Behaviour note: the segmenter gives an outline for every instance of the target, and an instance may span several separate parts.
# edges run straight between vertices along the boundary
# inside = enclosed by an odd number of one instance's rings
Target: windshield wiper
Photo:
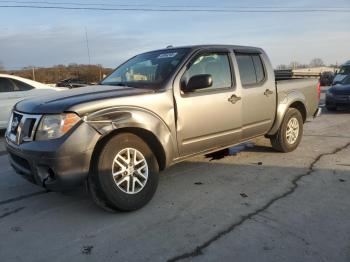
[[[124,82],[108,82],[106,83],[101,83],[101,85],[119,86],[128,87],[144,89],[157,89],[153,86],[155,85],[149,85],[138,83],[134,83],[134,85],[130,84],[132,83]]]
[[[131,87],[133,87],[128,84],[129,83],[123,82],[113,82],[109,83],[102,83],[102,85],[107,85],[118,86]]]

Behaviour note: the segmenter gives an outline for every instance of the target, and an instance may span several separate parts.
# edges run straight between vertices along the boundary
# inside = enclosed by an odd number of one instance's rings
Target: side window
[[[0,93],[7,92],[12,92],[16,89],[15,88],[13,84],[9,79],[5,78],[0,78]]]
[[[255,54],[237,54],[236,57],[239,69],[240,76],[243,87],[244,86],[257,84],[263,81],[265,77],[264,67],[263,66],[262,61],[259,55]]]
[[[212,77],[213,83],[211,87],[206,90],[222,88],[228,88],[232,86],[231,71],[230,69],[229,58],[227,54],[217,53],[212,53],[210,54],[204,54],[197,57],[195,61],[189,67],[182,78],[182,82],[187,83],[192,76],[203,74],[210,74]]]
[[[32,86],[21,81],[20,81],[13,79],[12,80],[14,83],[16,87],[15,86],[15,91],[27,91],[33,89],[33,86]]]

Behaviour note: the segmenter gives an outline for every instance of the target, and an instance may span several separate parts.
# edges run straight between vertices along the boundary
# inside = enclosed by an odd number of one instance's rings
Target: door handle
[[[228,101],[232,103],[233,104],[234,104],[238,101],[241,100],[241,97],[239,97],[234,94],[229,98],[228,97]]]
[[[266,89],[264,93],[265,96],[268,96],[273,94],[273,91],[269,89]]]

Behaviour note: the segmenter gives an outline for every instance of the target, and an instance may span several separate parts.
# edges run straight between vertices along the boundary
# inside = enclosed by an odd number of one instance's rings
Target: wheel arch
[[[107,134],[101,137],[97,143],[93,152],[92,159],[96,159],[102,148],[110,139],[118,134],[125,133],[130,133],[135,135],[141,138],[150,148],[156,157],[158,162],[159,168],[160,170],[164,170],[167,165],[167,159],[165,151],[161,143],[155,135],[151,132],[145,129],[136,127],[124,127],[126,128],[121,128],[113,130]]]
[[[288,94],[284,97],[282,101],[279,101],[277,108],[275,121],[272,127],[266,136],[270,136],[276,134],[282,123],[285,115],[288,109],[290,108],[294,108],[298,110],[301,114],[303,119],[303,122],[305,122],[307,117],[307,110],[305,102],[306,101],[305,96],[300,92],[296,91],[289,94]]]
[[[305,105],[300,101],[296,101],[292,103],[289,107],[290,108],[294,108],[298,110],[301,114],[303,119],[304,124],[305,122],[307,117],[307,113]]]
[[[101,136],[94,149],[92,160],[95,160],[102,147],[110,138],[120,133],[131,133],[141,138],[150,147],[157,159],[161,171],[171,164],[177,153],[176,141],[174,141],[174,136],[166,124],[156,115],[145,110],[134,108],[116,108],[112,109],[102,110],[91,115],[86,118],[86,122],[96,129],[101,135]]]

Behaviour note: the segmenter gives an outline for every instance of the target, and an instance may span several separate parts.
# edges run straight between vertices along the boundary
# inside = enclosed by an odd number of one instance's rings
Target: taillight
[[[320,80],[317,85],[317,88],[318,98],[320,101],[321,91],[321,87]]]

